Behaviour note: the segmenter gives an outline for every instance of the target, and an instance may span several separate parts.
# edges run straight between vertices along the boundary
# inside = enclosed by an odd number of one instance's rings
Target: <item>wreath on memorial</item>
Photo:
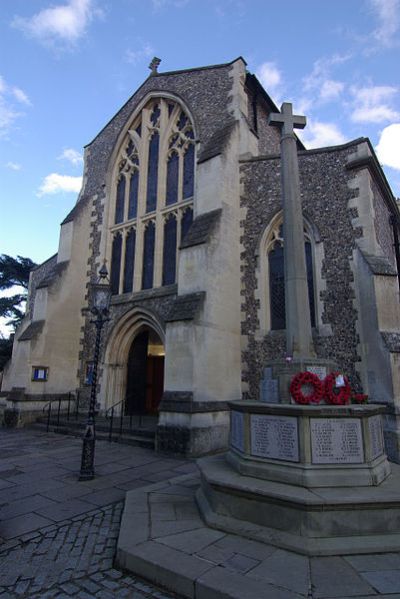
[[[318,404],[324,396],[324,387],[322,382],[317,375],[311,372],[298,372],[293,378],[290,385],[290,393],[296,403],[306,405],[311,403],[314,404]],[[305,394],[302,388],[307,385],[313,387],[313,392]]]
[[[327,375],[324,381],[325,392],[325,396],[327,403],[337,405],[344,405],[349,403],[352,393],[350,385],[348,378],[340,373],[336,372],[332,372],[331,374]],[[336,379],[340,376],[344,377],[343,378],[343,385],[339,386],[338,387]]]

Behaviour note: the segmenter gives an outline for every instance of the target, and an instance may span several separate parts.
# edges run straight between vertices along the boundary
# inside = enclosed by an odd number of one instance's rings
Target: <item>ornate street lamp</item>
[[[95,324],[96,330],[96,335],[91,384],[91,391],[87,421],[83,441],[80,476],[78,480],[90,480],[94,478],[95,428],[95,416],[97,385],[97,371],[100,348],[101,333],[103,325],[108,321],[109,309],[111,298],[111,288],[108,279],[108,272],[104,263],[99,272],[99,276],[96,282],[91,285],[91,312],[95,317],[91,322]]]

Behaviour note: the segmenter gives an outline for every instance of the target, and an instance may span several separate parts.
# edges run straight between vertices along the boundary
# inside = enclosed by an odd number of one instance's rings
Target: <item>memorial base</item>
[[[230,466],[222,454],[198,460],[202,483],[197,493],[197,503],[207,526],[310,556],[379,553],[397,551],[400,543],[400,467],[394,464],[393,473],[380,486],[366,487],[338,487],[309,489],[295,485],[278,483],[241,475]]]
[[[239,401],[230,403],[231,413],[231,439],[230,450],[226,455],[200,459],[198,463],[201,474],[201,487],[197,496],[199,506],[207,525],[309,555],[327,555],[395,551],[400,541],[400,468],[396,467],[396,475],[390,475],[391,470],[384,451],[381,418],[382,405],[352,406],[266,404],[262,402]]]

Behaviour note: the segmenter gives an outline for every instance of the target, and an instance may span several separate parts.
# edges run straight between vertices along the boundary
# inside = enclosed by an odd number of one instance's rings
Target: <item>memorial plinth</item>
[[[231,403],[231,446],[226,459],[239,473],[269,480],[309,487],[354,486],[371,486],[380,484],[390,473],[390,467],[384,452],[381,418],[383,408],[378,405],[356,406],[309,405],[305,406],[285,404],[268,405],[260,402],[242,401]]]
[[[384,408],[378,405],[348,406],[280,404],[268,404],[261,402],[240,401],[231,403],[231,445],[227,454],[203,458],[198,461],[202,483],[197,495],[198,504],[207,525],[309,555],[327,555],[394,551],[400,542],[400,468],[390,475],[391,470],[384,450],[381,417]]]

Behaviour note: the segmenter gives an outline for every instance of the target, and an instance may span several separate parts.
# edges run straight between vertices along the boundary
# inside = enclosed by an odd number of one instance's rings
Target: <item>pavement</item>
[[[97,440],[95,458],[96,477],[93,481],[78,482],[82,443],[78,438],[26,429],[0,429],[0,599],[17,598],[39,599],[77,597],[81,599],[93,598],[108,599],[123,597],[135,599],[171,599],[177,595],[162,590],[138,577],[114,568],[114,558],[125,494],[128,489],[144,487],[156,481],[168,479],[196,470],[195,464],[186,460],[161,457],[149,450]]]
[[[80,439],[26,429],[0,429],[0,599],[19,597],[37,599],[77,597],[81,599],[95,598],[170,599],[182,596],[201,599],[400,599],[400,552],[330,557],[309,557],[207,527],[200,518],[194,497],[199,481],[197,467],[192,461],[159,456],[150,450],[98,440],[96,444],[96,478],[92,481],[78,482],[82,443]]]

